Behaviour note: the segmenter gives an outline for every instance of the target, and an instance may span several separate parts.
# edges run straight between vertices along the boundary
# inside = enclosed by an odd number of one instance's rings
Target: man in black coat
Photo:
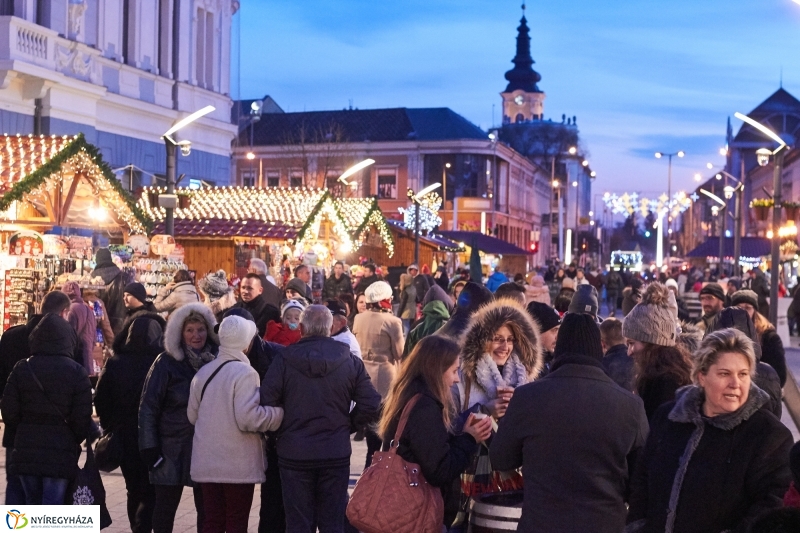
[[[629,356],[625,338],[622,334],[622,322],[614,318],[608,318],[600,324],[601,341],[604,352],[602,364],[608,376],[626,391],[634,391],[634,359]]]
[[[59,315],[50,313],[44,316],[29,336],[29,346],[32,356],[16,365],[9,376],[0,406],[3,420],[6,424],[3,445],[12,449],[7,469],[9,475],[19,477],[25,493],[25,505],[58,505],[63,504],[69,481],[75,476],[80,450],[79,444],[91,436],[92,408],[91,385],[85,367],[72,359],[78,337],[71,325]]]
[[[590,315],[569,313],[564,317],[558,336],[551,373],[543,378],[517,388],[490,447],[490,457],[494,470],[505,471],[523,466],[525,478],[524,502],[518,530],[545,533],[589,531],[596,533],[618,533],[625,528],[627,498],[631,473],[647,436],[648,424],[642,400],[623,390],[606,375],[601,364],[602,350],[598,326]]]
[[[126,286],[132,280],[114,264],[110,251],[106,248],[100,248],[96,253],[95,259],[96,263],[95,270],[91,273],[91,277],[101,277],[105,285],[105,289],[100,294],[100,298],[104,303],[112,329],[115,335],[119,332],[126,317],[126,307],[123,300],[123,293]]]
[[[8,378],[16,364],[20,361],[28,358],[31,354],[29,347],[29,336],[46,314],[56,314],[66,320],[68,315],[71,303],[67,295],[59,291],[53,291],[44,296],[41,308],[41,314],[32,315],[26,324],[22,324],[9,328],[0,338],[0,397],[3,394]],[[24,494],[22,486],[17,476],[9,476],[6,468],[7,486],[5,496],[5,505],[24,504]],[[76,337],[76,347],[72,358],[83,364],[83,352],[80,340]],[[6,449],[6,464],[9,464],[13,442],[8,441],[4,434],[4,445]]]
[[[138,418],[139,402],[147,375],[154,361],[163,350],[163,330],[167,323],[159,314],[146,313],[136,317],[124,331],[126,337],[119,345],[115,344],[114,355],[106,363],[97,383],[94,402],[101,425],[105,430],[113,432],[113,438],[118,440],[122,449],[121,471],[126,484],[128,520],[133,533],[149,533],[152,529],[152,517],[155,504],[155,489],[149,481],[148,467],[141,458],[138,446]]]
[[[259,276],[263,290],[262,294],[265,301],[269,304],[279,309],[284,298],[284,292],[274,284],[268,280],[267,276],[269,272],[266,264],[262,259],[254,258],[249,261],[248,273],[253,273]]]
[[[342,532],[344,525],[351,451],[350,438],[351,428],[362,427],[377,420],[380,396],[372,385],[361,360],[351,355],[349,346],[329,338],[333,316],[325,306],[311,304],[303,313],[300,326],[303,337],[298,343],[286,347],[272,364],[261,385],[261,405],[284,407],[284,420],[278,431],[277,449],[286,515],[286,532],[313,532],[317,526],[320,532]],[[351,401],[356,403],[351,412]]]
[[[322,296],[324,300],[333,299],[337,299],[343,294],[353,294],[353,289],[350,277],[344,273],[344,265],[341,261],[337,261],[334,265],[332,275],[325,280]]]
[[[364,274],[363,278],[359,281],[355,288],[355,293],[360,294],[365,293],[366,289],[371,285],[377,281],[380,281],[381,279],[376,273],[376,268],[374,264],[367,264],[363,266]]]
[[[267,302],[263,296],[263,289],[259,275],[248,273],[242,281],[240,287],[240,294],[241,300],[233,307],[245,309],[253,316],[257,329],[259,337],[263,337],[266,331],[266,325],[270,320],[280,322],[281,319],[280,310]]]

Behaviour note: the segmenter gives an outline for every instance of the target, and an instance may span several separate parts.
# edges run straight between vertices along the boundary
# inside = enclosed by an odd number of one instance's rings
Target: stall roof
[[[428,234],[426,235],[421,235],[420,239],[424,242],[428,242],[438,247],[442,251],[464,251],[460,244],[435,234]],[[408,231],[403,222],[398,220],[390,219],[386,219],[387,223],[399,231]],[[413,232],[411,234],[413,237]]]
[[[527,251],[512,244],[497,238],[477,232],[463,231],[443,231],[439,233],[444,237],[455,242],[462,242],[468,246],[472,246],[474,241],[479,250],[485,253],[500,255],[531,255],[531,252]]]
[[[17,222],[22,223],[108,230],[122,227],[134,233],[144,233],[151,221],[122,186],[110,168],[103,160],[97,148],[87,142],[82,134],[72,137],[66,136],[0,135],[0,211],[5,211],[16,202],[25,202],[42,215],[31,219],[14,217]]]
[[[307,231],[320,222],[321,216],[327,216],[333,224],[334,232],[357,243],[361,241],[369,227],[375,227],[392,252],[394,242],[375,198],[356,198],[334,199],[327,190],[311,188],[284,188],[216,187],[195,189],[178,189],[177,195],[189,197],[189,207],[175,209],[175,235],[179,237],[248,237],[304,240]],[[145,188],[138,205],[156,221],[154,233],[163,233],[165,208],[150,206],[150,192],[164,193],[162,188]]]
[[[771,240],[760,237],[741,237],[741,253],[740,257],[755,258],[767,256],[771,254]],[[685,255],[688,257],[717,257],[719,254],[719,237],[708,237],[704,242]],[[726,257],[733,257],[734,253],[734,240],[732,237],[724,239],[724,253]]]

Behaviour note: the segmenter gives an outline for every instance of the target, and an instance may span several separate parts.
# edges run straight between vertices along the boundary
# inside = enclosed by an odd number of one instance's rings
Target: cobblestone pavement
[[[126,508],[126,493],[124,480],[121,471],[118,469],[110,473],[101,473],[106,492],[107,505],[113,521],[112,525],[102,531],[110,533],[121,533],[130,531]],[[185,533],[196,532],[196,514],[191,489],[185,489],[175,520],[174,533]],[[363,467],[366,454],[366,441],[352,442],[353,452],[351,460],[351,472],[350,485],[352,489]],[[260,505],[260,487],[256,486],[253,504],[251,510],[248,532],[257,533]],[[5,494],[5,452],[0,454],[0,471],[4,472],[0,482],[0,501],[4,502]]]

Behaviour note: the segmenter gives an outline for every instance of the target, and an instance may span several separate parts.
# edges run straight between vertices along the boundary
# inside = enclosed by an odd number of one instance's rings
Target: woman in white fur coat
[[[460,382],[457,386],[460,411],[481,411],[499,419],[504,415],[514,389],[534,380],[539,374],[543,364],[539,327],[526,311],[516,301],[501,299],[485,305],[472,315],[466,330],[461,338],[462,354],[460,373]]]
[[[261,432],[277,430],[283,420],[283,408],[259,405],[259,376],[243,352],[248,350],[256,334],[256,326],[252,321],[236,316],[228,316],[220,324],[218,334],[220,344],[218,358],[200,369],[192,381],[187,412],[189,421],[195,426],[191,466],[191,480],[199,484],[203,493],[204,517],[203,532],[246,532],[255,484],[265,482],[266,461]]]

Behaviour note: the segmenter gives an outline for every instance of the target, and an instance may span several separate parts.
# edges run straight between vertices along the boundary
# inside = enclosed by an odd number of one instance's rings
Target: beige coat
[[[361,349],[365,366],[374,385],[383,398],[385,398],[402,356],[404,345],[403,329],[401,320],[388,312],[368,311],[355,316],[353,332]]]

